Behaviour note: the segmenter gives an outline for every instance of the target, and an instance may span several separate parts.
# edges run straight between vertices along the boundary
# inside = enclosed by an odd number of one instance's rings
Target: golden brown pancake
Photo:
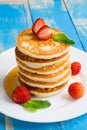
[[[41,59],[49,59],[61,56],[62,55],[68,51],[70,47],[69,46],[68,44],[62,44],[58,42],[56,42],[52,39],[44,40],[39,40],[32,31],[32,29],[28,28],[30,29],[27,29],[21,32],[18,37],[17,40],[16,45],[17,47],[20,51],[21,52],[26,55],[30,55],[28,56]],[[53,29],[51,30],[56,32],[54,33],[62,33],[62,32],[56,29]]]
[[[56,63],[58,63],[66,59],[70,60],[68,59],[70,58],[68,58],[70,54],[69,53],[69,52],[66,53],[58,57],[50,59],[39,59],[33,58],[29,56],[22,53],[16,48],[15,51],[16,55],[16,59],[21,62],[32,68],[40,68],[46,66],[52,65]]]
[[[62,55],[58,57],[49,59],[43,59],[30,57],[29,55],[25,55],[24,53],[20,52],[18,48],[16,46],[15,53],[17,58],[27,62],[37,63],[41,63],[41,64],[45,62],[46,63],[50,62],[54,62],[58,60],[58,61],[63,58],[67,56],[68,54],[69,56],[69,51],[68,51]]]
[[[18,76],[22,81],[23,82],[30,86],[42,88],[52,88],[58,86],[62,84],[68,80],[69,80],[69,79],[71,75],[71,70],[68,70],[68,72],[66,72],[64,76],[57,80],[52,82],[48,82],[42,81],[43,82],[39,81],[35,81],[28,78],[20,73],[19,72]]]
[[[63,60],[59,62],[49,66],[45,66],[40,68],[32,68],[28,66],[22,62],[17,59],[17,62],[18,66],[25,70],[33,73],[42,74],[47,75],[45,74],[50,74],[55,73],[61,70],[67,65],[68,65],[69,61],[70,63],[69,58],[70,58],[68,55],[67,59],[63,59]]]
[[[39,81],[52,82],[59,79],[64,76],[67,72],[68,71],[69,71],[70,66],[69,68],[70,64],[69,62],[63,69],[55,73],[51,74],[44,75],[42,74],[32,73],[28,71],[27,72],[24,68],[23,70],[20,66],[19,69],[20,73],[26,77],[30,79],[35,81]]]
[[[18,85],[22,85],[28,87],[29,91],[30,89],[31,94],[36,95],[34,96],[42,98],[51,96],[57,94],[61,91],[62,91],[63,88],[65,88],[68,82],[68,80],[63,84],[60,85],[53,88],[43,88],[45,89],[42,88],[32,87],[23,82],[22,83],[22,79],[21,81],[19,77],[18,81]]]

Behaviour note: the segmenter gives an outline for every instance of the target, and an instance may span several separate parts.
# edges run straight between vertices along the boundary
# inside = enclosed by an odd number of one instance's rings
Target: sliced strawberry
[[[12,100],[15,102],[21,104],[19,103],[23,103],[29,100],[30,100],[31,96],[30,95],[30,91],[28,90],[29,89],[24,86],[18,86],[13,92],[12,96]]]
[[[49,26],[45,25],[41,28],[40,28],[38,32],[37,33],[37,38],[41,40],[47,40],[51,38],[53,34],[51,28]]]
[[[34,23],[32,27],[33,34],[34,32],[36,34],[41,27],[45,25],[45,21],[41,18],[38,18]]]

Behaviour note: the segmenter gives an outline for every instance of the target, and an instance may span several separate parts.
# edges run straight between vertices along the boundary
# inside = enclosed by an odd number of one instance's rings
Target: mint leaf
[[[54,34],[52,38],[53,40],[58,42],[68,44],[72,45],[76,43],[68,37],[63,33],[58,33],[60,34]]]
[[[51,104],[49,101],[45,100],[30,100],[26,102],[23,104],[24,107],[33,112],[38,111],[36,110],[41,109],[49,107]]]

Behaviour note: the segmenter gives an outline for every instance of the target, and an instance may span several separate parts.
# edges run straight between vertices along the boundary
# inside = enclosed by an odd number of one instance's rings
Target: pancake
[[[65,59],[70,55],[69,52],[66,53],[58,57],[50,59],[36,59],[22,53],[16,48],[15,51],[16,55],[16,59],[30,67],[34,68],[38,68],[46,66],[53,65],[55,63],[57,63]]]
[[[26,55],[30,55],[28,56],[41,59],[50,59],[61,56],[62,55],[68,51],[70,47],[69,46],[68,44],[62,44],[58,42],[56,42],[52,39],[44,40],[39,40],[36,36],[32,31],[32,29],[28,28],[30,29],[27,29],[21,32],[18,37],[16,43],[17,48],[18,46],[19,51]],[[62,33],[62,32],[56,29],[51,29],[56,33]]]
[[[58,86],[62,84],[68,80],[69,80],[69,79],[71,75],[71,70],[67,71],[69,72],[66,72],[64,76],[57,80],[52,82],[44,82],[46,81],[43,82],[39,81],[35,81],[30,79],[23,75],[19,73],[18,76],[18,80],[20,77],[20,80],[29,86],[43,88],[52,88]]]
[[[68,52],[70,51],[68,51],[62,55],[58,57],[49,59],[43,59],[30,57],[29,55],[26,55],[23,53],[16,47],[15,49],[15,53],[17,58],[27,62],[31,62],[35,64],[36,63],[44,64],[42,63],[46,62],[45,63],[58,61],[59,60],[63,58],[70,53]]]
[[[22,62],[17,59],[17,62],[18,66],[27,71],[32,72],[30,73],[44,74],[44,75],[49,74],[55,73],[63,69],[70,61],[69,60],[70,56],[68,56],[68,57],[59,62],[49,66],[46,66],[38,68],[33,68],[28,66]]]
[[[46,97],[44,98],[51,96],[52,96],[59,93],[61,90],[62,92],[62,88],[63,89],[67,86],[68,82],[67,80],[64,84],[62,84],[53,88],[43,88],[45,89],[41,88],[33,87],[29,86],[23,82],[19,79],[17,83],[19,84],[17,85],[21,85],[25,86],[30,90],[31,94],[32,94],[37,97],[42,98]]]
[[[23,69],[20,67],[19,68],[20,74],[21,74],[30,79],[36,81],[41,81],[45,82],[43,81],[47,82],[51,82],[55,81],[59,79],[67,73],[68,70],[69,72],[69,68],[70,64],[69,62],[62,70],[52,74],[43,75],[41,74],[32,73]]]

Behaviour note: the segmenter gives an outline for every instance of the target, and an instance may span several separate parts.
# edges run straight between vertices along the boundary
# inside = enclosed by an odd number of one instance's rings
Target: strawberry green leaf
[[[51,104],[49,101],[45,100],[30,100],[26,102],[23,104],[24,107],[33,112],[38,111],[36,110],[41,109],[49,107]]]
[[[66,37],[68,36],[63,33],[58,33],[60,34],[54,34],[52,38],[53,40],[58,42],[67,44],[72,45],[76,43],[68,37]]]

